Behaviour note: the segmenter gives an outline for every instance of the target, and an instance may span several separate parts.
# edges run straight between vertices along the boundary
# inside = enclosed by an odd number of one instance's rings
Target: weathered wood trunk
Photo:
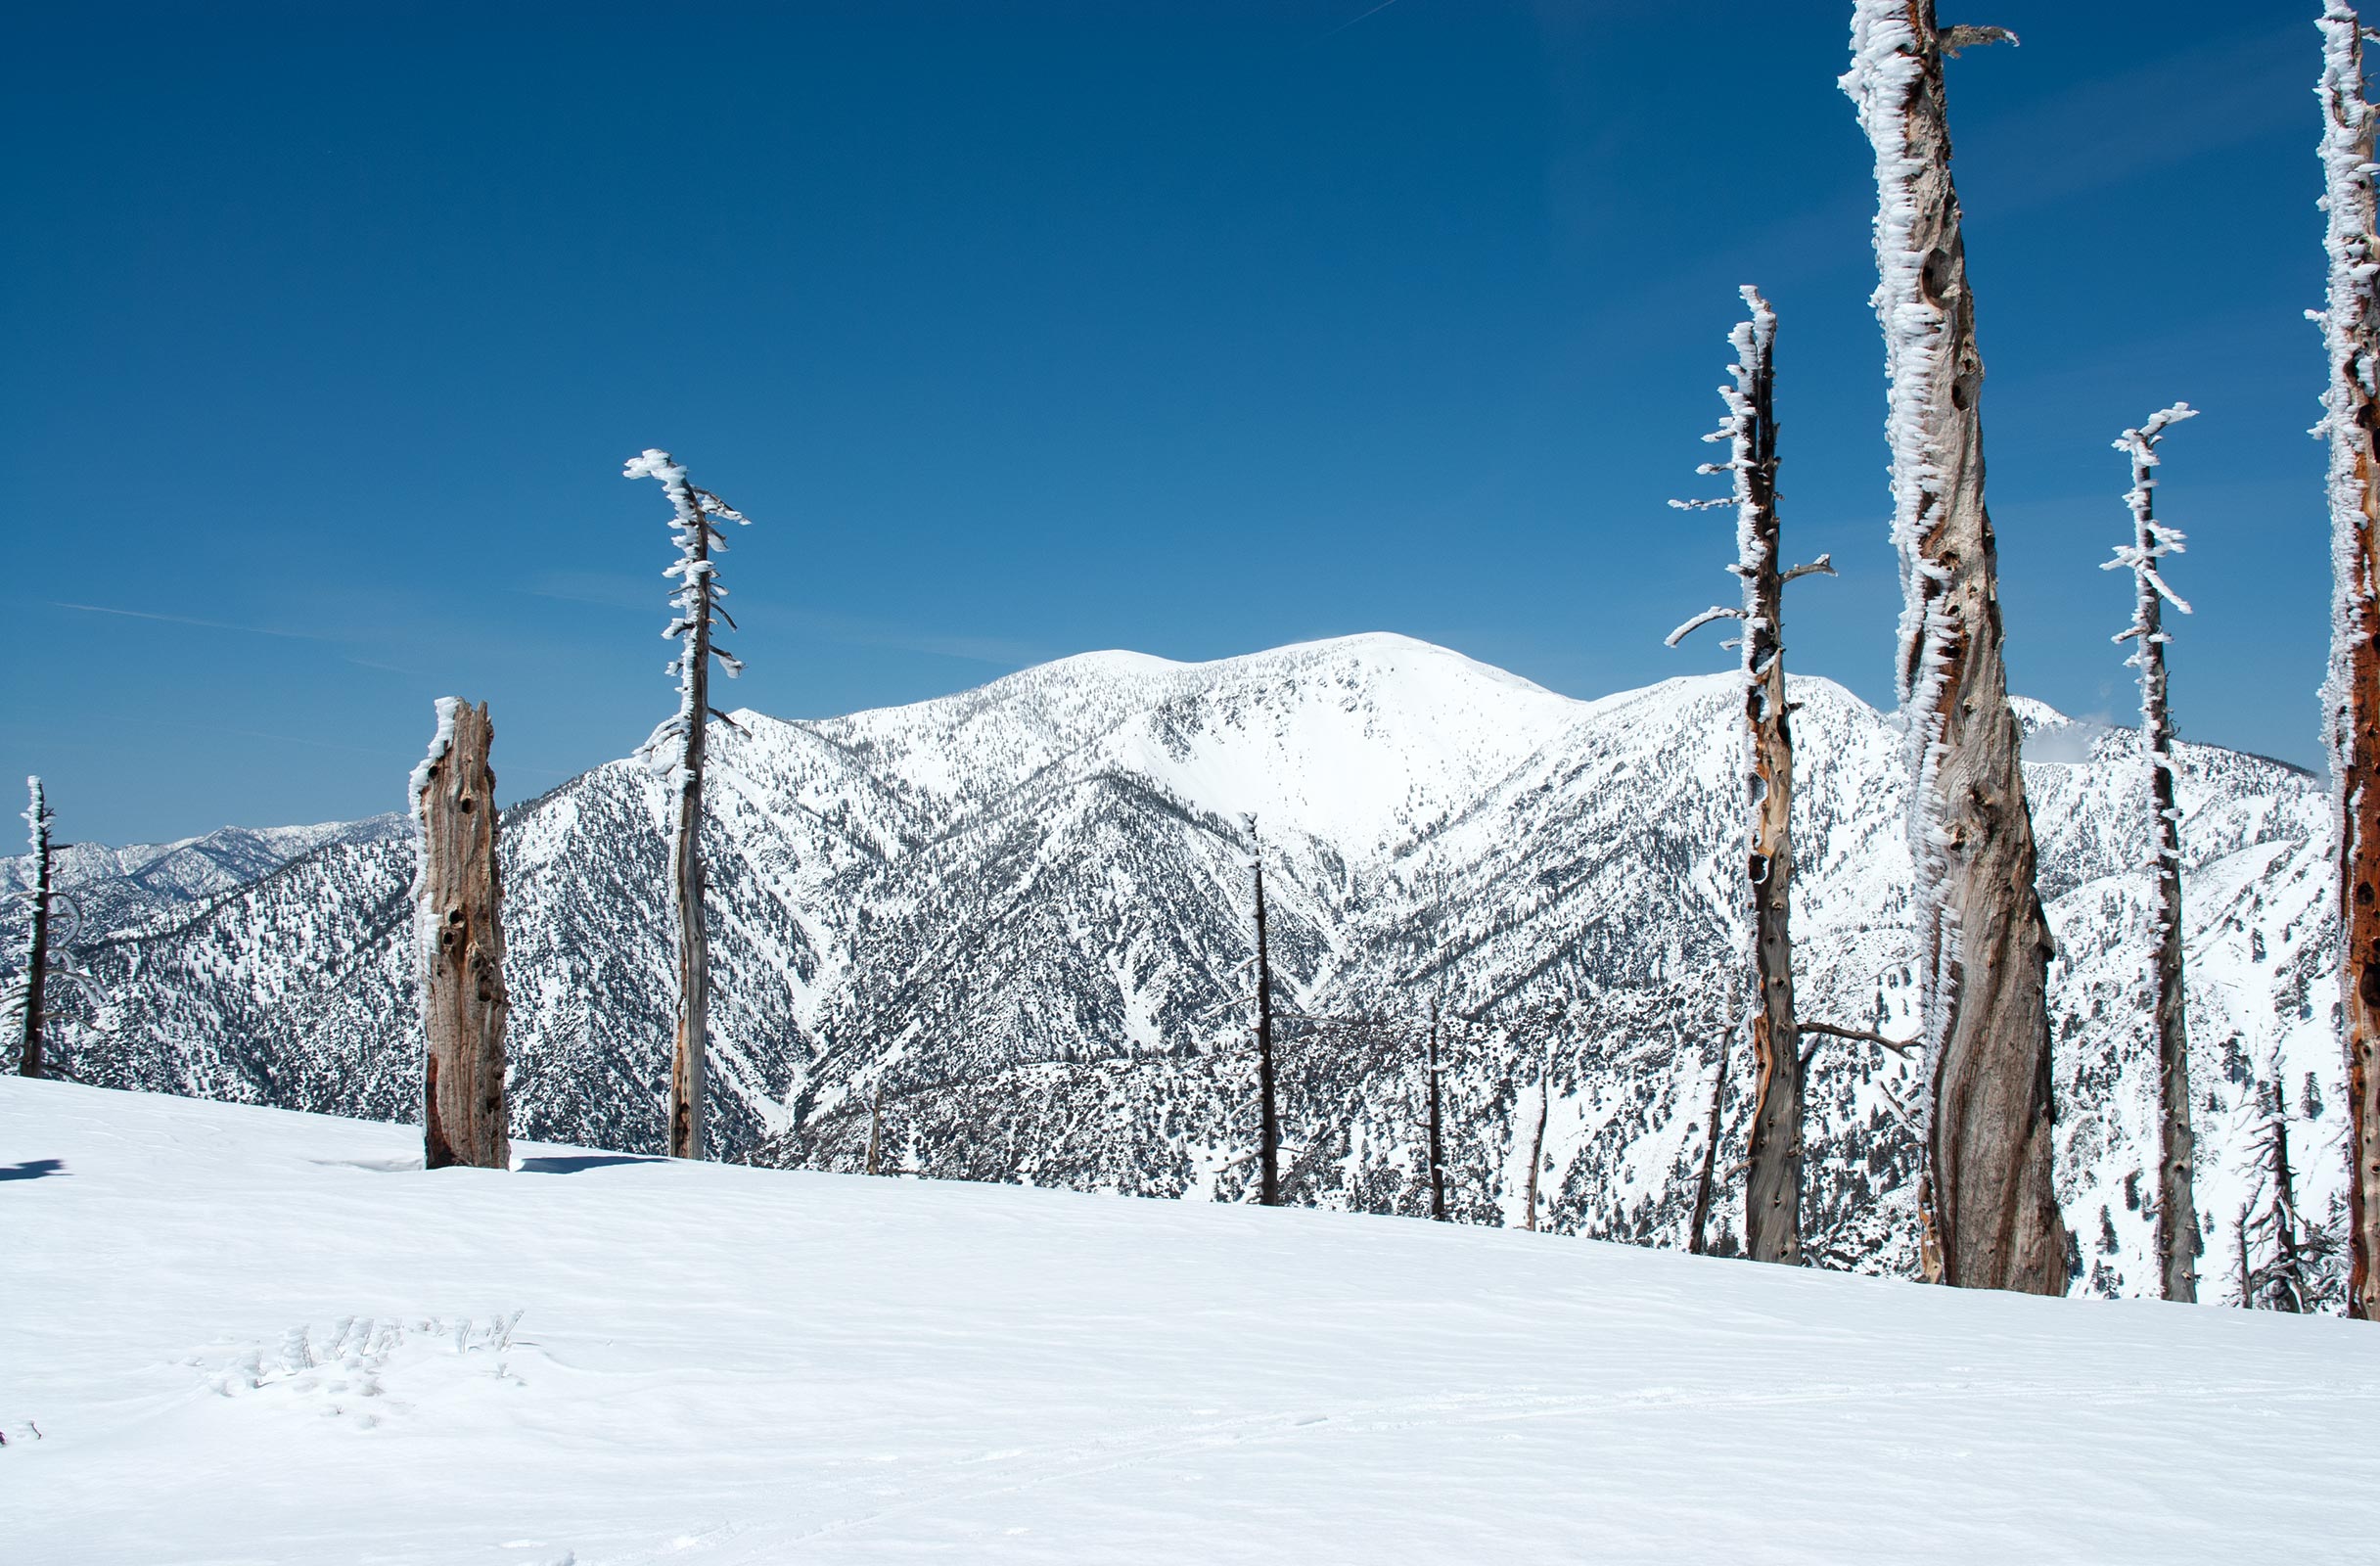
[[[1749,1027],[1758,1076],[1749,1140],[1746,1196],[1747,1250],[1758,1261],[1799,1266],[1802,1261],[1799,1226],[1805,1115],[1800,1041],[1796,1021],[1790,917],[1794,860],[1791,833],[1793,751],[1781,640],[1783,572],[1776,502],[1777,433],[1773,407],[1775,316],[1756,291],[1746,290],[1753,320],[1738,339],[1743,405],[1737,471],[1741,575],[1745,591],[1743,641],[1750,811],[1747,885],[1756,987]]]
[[[486,709],[448,699],[440,703],[440,734],[416,778],[415,806],[422,833],[422,868],[416,891],[422,969],[421,993],[427,1044],[424,1084],[425,1162],[432,1169],[453,1166],[509,1168],[505,1033],[509,1010],[505,978],[494,780],[488,761],[493,730]]]
[[[2380,319],[2371,268],[2380,257],[2373,186],[2374,117],[2363,88],[2359,23],[2355,10],[2334,0],[2324,15],[2325,62],[2322,83],[2329,283],[2323,322],[2330,368],[2323,426],[2328,438],[2334,578],[2331,665],[2324,699],[2337,806],[2342,1027],[2348,1090],[2349,1315],[2380,1320],[2380,406],[2373,388],[2380,373]]]
[[[1259,1102],[1259,1203],[1266,1206],[1280,1206],[1279,1139],[1266,911],[1260,856],[1254,860],[1256,959],[1256,1002],[1255,1039],[1258,1056]]]
[[[2134,621],[2119,638],[2137,642],[2132,661],[2140,671],[2142,718],[2141,747],[2148,765],[2152,881],[2157,939],[2147,971],[2159,1061],[2160,1147],[2157,1204],[2157,1239],[2163,1297],[2183,1303],[2196,1301],[2196,1258],[2201,1243],[2194,1192],[2194,1143],[2184,992],[2179,827],[2173,764],[2163,609],[2168,592],[2156,562],[2180,548],[2180,535],[2157,523],[2153,510],[2160,434],[2169,423],[2193,416],[2186,404],[2176,404],[2115,442],[2130,456],[2132,484],[2127,498],[2134,519],[2134,543],[2108,565],[2131,569],[2136,586]]]
[[[671,602],[677,613],[663,634],[683,640],[678,658],[669,666],[680,681],[680,711],[657,734],[674,736],[678,748],[670,774],[673,791],[672,878],[678,939],[679,1010],[673,1043],[664,1137],[667,1156],[697,1160],[705,1155],[709,970],[701,835],[708,725],[711,717],[727,718],[710,708],[708,692],[710,660],[715,656],[732,679],[743,666],[713,639],[714,621],[735,624],[718,602],[726,590],[717,583],[711,546],[726,547],[715,522],[748,520],[714,493],[691,484],[685,469],[664,450],[649,448],[625,465],[623,477],[657,479],[670,497],[680,558],[664,575],[680,582]]]
[[[1856,0],[1853,67],[1843,82],[1875,148],[1880,201],[1875,236],[1881,283],[1874,297],[1887,344],[1896,521],[1904,593],[1899,670],[1911,778],[1909,831],[1928,1077],[1927,1164],[1920,1200],[1928,1274],[1952,1285],[2060,1294],[2069,1286],[2066,1235],[2052,1186],[2052,1106],[2046,967],[2054,947],[2036,886],[2037,852],[2021,768],[2021,731],[2008,702],[1993,533],[1987,511],[1979,405],[1983,375],[1951,167],[1941,42],[1932,0]]]
[[[1688,1250],[1690,1254],[1705,1254],[1707,1225],[1715,1188],[1716,1149],[1720,1138],[1725,1084],[1729,1062],[1729,1039],[1722,1035],[1710,1106],[1705,1151],[1699,1174],[1696,1197],[1690,1220]]]
[[[704,876],[700,846],[707,727],[709,621],[707,602],[690,632],[690,709],[677,776],[672,859],[678,941],[679,1012],[673,1046],[667,1116],[667,1157],[696,1160],[704,1158],[709,977]],[[707,559],[707,528],[697,531],[706,536],[695,559]]]
[[[1434,998],[1431,1007],[1427,1048],[1428,1094],[1428,1154],[1431,1194],[1431,1216],[1434,1221],[1444,1221],[1446,1218],[1443,1162],[1441,1075],[1439,1053],[1440,1023],[1439,1004]]]
[[[30,846],[35,867],[20,1047],[20,1074],[37,1078],[44,1075],[44,1039],[47,973],[49,966],[50,916],[53,892],[52,877],[51,813],[47,807],[40,778],[28,777],[29,806],[25,815],[30,831]]]
[[[1541,1073],[1539,1081],[1539,1108],[1535,1121],[1527,1184],[1527,1210],[1525,1227],[1533,1232],[1538,1228],[1540,1172],[1542,1167],[1544,1135],[1547,1126],[1550,1102],[1549,1075]]]

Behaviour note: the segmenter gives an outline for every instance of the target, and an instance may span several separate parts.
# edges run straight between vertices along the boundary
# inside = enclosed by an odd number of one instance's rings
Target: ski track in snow
[[[90,1563],[518,1563],[552,1566],[865,1560],[1434,1562],[1497,1559],[1694,1562],[2369,1560],[2364,1497],[2380,1475],[2380,1333],[2333,1318],[1945,1291],[1509,1230],[970,1184],[683,1165],[522,1143],[517,1172],[422,1171],[415,1128],[5,1078],[1,1098],[0,1271],[0,1490],[10,1560]]]

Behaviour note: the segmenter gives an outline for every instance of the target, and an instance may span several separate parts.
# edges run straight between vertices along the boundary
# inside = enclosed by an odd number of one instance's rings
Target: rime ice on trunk
[[[509,1167],[505,1035],[509,1006],[505,978],[494,780],[488,761],[493,730],[486,710],[444,697],[437,702],[438,728],[428,755],[413,773],[411,806],[421,831],[421,855],[415,891],[421,1000],[427,1044],[424,1081],[425,1166]]]
[[[709,663],[715,655],[731,678],[741,673],[742,664],[710,639],[715,622],[735,622],[717,603],[726,590],[716,582],[712,550],[726,547],[713,520],[749,521],[710,492],[690,484],[685,468],[664,451],[650,448],[624,466],[623,477],[657,479],[670,499],[680,559],[664,574],[680,583],[671,601],[676,613],[663,634],[681,641],[680,653],[666,668],[680,681],[680,709],[648,742],[656,756],[667,756],[660,742],[676,741],[668,771],[674,790],[673,876],[681,1002],[673,1049],[666,1128],[666,1153],[671,1157],[699,1159],[704,1156],[709,968],[700,835],[708,719],[725,716],[710,707],[708,695]]]
[[[2380,787],[2373,786],[2380,761],[2380,493],[2375,492],[2375,466],[2380,463],[2380,304],[2374,286],[2380,244],[2375,238],[2374,112],[2365,95],[2357,13],[2334,0],[2323,15],[2324,67],[2317,92],[2322,105],[2328,287],[2322,324],[2330,371],[2318,432],[2327,436],[2334,588],[2331,662],[2322,699],[2337,800],[2343,1039],[2348,1081],[2349,1315],[2380,1319]]]
[[[1250,864],[1254,875],[1256,989],[1254,1035],[1258,1057],[1259,1107],[1259,1204],[1267,1206],[1280,1206],[1279,1139],[1266,909],[1260,854],[1258,851],[1254,817],[1248,822],[1252,851]]]
[[[2162,434],[2171,424],[2195,416],[2195,410],[2177,402],[2114,442],[2130,459],[2132,485],[2126,498],[2134,522],[2134,538],[2102,568],[2129,570],[2136,579],[2134,622],[2113,639],[2138,641],[2130,663],[2141,671],[2141,748],[2148,766],[2147,790],[2152,847],[2149,866],[2155,891],[2156,940],[2146,968],[2158,1047],[2161,1146],[2157,1200],[2158,1248],[2163,1295],[2171,1301],[2196,1301],[2195,1256],[2200,1240],[2194,1193],[2194,1148],[2183,979],[2179,824],[2174,774],[2162,615],[2165,602],[2187,614],[2190,607],[2164,582],[2157,561],[2182,551],[2184,535],[2154,519],[2155,472]]]
[[[1431,1004],[1426,1056],[1428,1081],[1427,1132],[1432,1220],[1442,1222],[1446,1219],[1444,1182],[1441,1071],[1440,1066],[1440,1003],[1435,997]]]
[[[33,776],[27,778],[29,803],[23,817],[28,824],[31,854],[35,863],[35,884],[32,892],[20,1047],[20,1074],[28,1077],[44,1076],[45,981],[50,964],[49,945],[52,892],[52,859],[50,831],[54,816],[46,806],[41,778]]]
[[[1730,474],[1735,494],[1727,501],[1671,502],[1682,510],[1732,504],[1737,518],[1742,607],[1710,609],[1671,634],[1671,646],[1700,624],[1726,618],[1740,622],[1746,725],[1747,917],[1753,987],[1747,1021],[1758,1077],[1748,1153],[1746,1200],[1747,1252],[1756,1260],[1799,1266],[1804,1110],[1803,1060],[1795,1011],[1791,940],[1793,754],[1781,639],[1782,589],[1803,574],[1833,572],[1827,558],[1787,571],[1781,565],[1775,484],[1778,461],[1773,404],[1775,314],[1756,288],[1740,290],[1751,316],[1732,332],[1734,386],[1719,389],[1728,412],[1709,440],[1729,444],[1730,458],[1701,471]],[[1712,1155],[1707,1153],[1689,1249],[1700,1251],[1712,1178]],[[1718,1101],[1715,1095],[1710,1142],[1715,1150],[1718,1133]]]
[[[2052,1103],[2045,968],[2054,947],[2035,884],[2037,853],[2020,763],[2020,731],[2007,698],[1993,534],[1986,509],[1978,399],[1983,379],[1951,169],[1943,65],[1945,48],[1986,40],[1994,29],[1937,30],[1933,0],[1856,0],[1851,69],[1842,81],[1874,147],[1880,207],[1873,231],[1881,280],[1874,298],[1887,347],[1895,526],[1904,595],[1898,678],[1906,725],[1917,968],[1921,972],[1927,1160],[1920,1203],[1928,1275],[1957,1285],[2059,1294],[2068,1286],[2067,1242],[2052,1184]]]

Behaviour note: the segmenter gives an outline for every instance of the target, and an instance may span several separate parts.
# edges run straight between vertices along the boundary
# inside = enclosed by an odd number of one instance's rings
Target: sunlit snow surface
[[[642,1161],[522,1145],[522,1172],[422,1171],[413,1128],[0,1079],[0,1510],[12,1562],[751,1563],[792,1561],[2367,1561],[2380,1452],[2380,1330],[2335,1319],[1958,1293],[1555,1237],[1330,1214]]]

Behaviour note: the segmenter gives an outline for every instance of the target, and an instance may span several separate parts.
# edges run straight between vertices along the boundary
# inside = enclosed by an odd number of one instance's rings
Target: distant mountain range
[[[1420,641],[1369,634],[1196,666],[1115,652],[1062,660],[950,698],[811,723],[742,712],[715,733],[709,806],[716,1133],[730,1156],[856,1170],[880,1084],[887,1169],[1219,1201],[1249,1197],[1255,1119],[1250,1023],[1250,814],[1266,866],[1280,1007],[1304,1018],[1284,1028],[1285,1119],[1303,1203],[1425,1213],[1420,1033],[1434,1001],[1448,1021],[1444,1089],[1453,1212],[1465,1222],[1524,1222],[1533,1148],[1544,1227],[1666,1243],[1682,1234],[1739,973],[1740,703],[1733,674],[1689,677],[1583,703]],[[62,1058],[84,1081],[394,1119],[414,1116],[419,1069],[406,944],[413,846],[399,817],[339,826],[220,834],[154,850],[74,851],[66,874],[89,909],[79,959],[102,982],[104,1031],[69,1024]],[[2318,1213],[2342,1185],[2328,804],[2322,784],[2280,761],[2186,744],[2179,760],[2207,1296],[2220,1299],[2245,1184],[2251,1078],[2277,1070],[2299,1113],[2303,1195]],[[659,1146],[673,996],[662,782],[634,758],[599,767],[504,816],[516,1133],[634,1150]],[[2022,702],[2044,897],[2062,950],[2053,970],[2061,1193],[2085,1289],[2119,1295],[2154,1288],[2139,1173],[2154,1161],[2153,1060],[2141,972],[2148,940],[2141,768],[2131,737]],[[1799,989],[1805,1016],[1911,1034],[1901,776],[1895,718],[1817,678],[1796,680]],[[1912,1068],[1870,1046],[1828,1042],[1812,1071],[1808,1231],[1825,1265],[1905,1272],[1912,1259]],[[1719,1232],[1735,1229],[1751,1070],[1739,1051],[1726,1091]]]

